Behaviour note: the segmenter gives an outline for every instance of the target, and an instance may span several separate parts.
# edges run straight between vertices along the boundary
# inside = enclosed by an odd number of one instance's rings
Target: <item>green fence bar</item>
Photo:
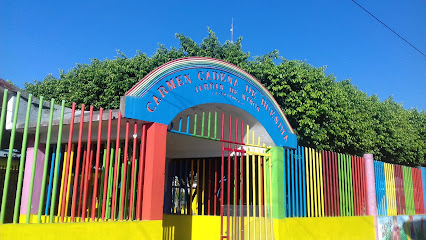
[[[54,105],[55,100],[52,97],[51,102],[50,112],[48,130],[46,140],[46,144],[45,155],[43,173],[41,190],[40,194],[39,207],[37,220],[37,224],[41,222],[41,215],[43,206],[46,181],[47,173],[48,169],[48,165],[50,149],[50,141],[52,128]]]
[[[343,189],[342,172],[342,167],[341,154],[337,154],[338,160],[338,173],[339,187],[340,211],[341,216],[345,216],[345,213],[343,205],[344,200],[343,197]]]
[[[351,157],[352,156],[348,155],[348,160],[349,172],[348,170],[349,176],[349,183],[350,195],[350,199],[349,197],[350,202],[351,216],[354,216],[354,209],[353,192],[353,179],[352,170],[353,166],[352,165]]]
[[[208,128],[207,137],[210,138],[211,124],[211,112],[209,112],[208,119]]]
[[[194,119],[194,131],[193,135],[196,135],[197,123],[197,114],[195,114]]]
[[[111,205],[109,204],[111,200],[112,190],[113,184],[113,180],[112,175],[114,174],[110,174],[108,177],[107,195],[106,208],[106,218],[110,218],[111,220],[110,212],[111,214]],[[111,147],[110,162],[110,167],[109,172],[113,172],[114,171],[113,166],[113,162],[114,150],[116,149],[112,148]]]
[[[118,188],[119,178],[121,157],[121,148],[119,148],[118,151],[118,159],[117,170],[116,170],[118,177],[117,175],[116,180],[113,186],[115,185],[115,192],[118,194],[115,194],[114,198],[114,202],[119,204],[115,204],[114,208],[115,209],[111,212],[114,213],[114,216],[112,216],[112,220],[115,221],[117,214],[117,210],[116,212],[117,206],[117,205],[121,205],[121,204],[117,202],[117,196],[119,195]],[[119,211],[118,214],[119,216]]]
[[[26,223],[30,223],[31,208],[32,202],[33,189],[35,174],[37,159],[37,155],[39,142],[40,128],[42,113],[43,96],[41,96],[39,102],[39,107],[37,123],[36,128],[35,141],[34,146],[33,161],[31,174],[30,183],[29,194],[28,199],[27,212],[26,219]]]
[[[204,111],[202,115],[201,134],[199,135],[204,136],[205,136],[204,133],[205,118],[205,113]]]
[[[16,127],[18,115],[19,106],[20,98],[20,92],[18,92],[16,96],[16,100],[13,118],[13,123],[11,133],[7,163],[3,191],[1,207],[0,216],[0,224],[4,223],[4,219],[6,207],[7,198],[9,182],[10,177],[11,165],[13,151],[15,138],[16,131]],[[3,125],[2,128],[4,127]]]
[[[102,171],[100,181],[100,186],[98,195],[99,197],[98,217],[101,216],[103,200],[103,194],[102,194],[104,183],[105,173],[106,155],[106,149],[104,149],[103,154],[103,160]]]
[[[217,139],[217,112],[215,112],[215,117],[214,132],[214,139]]]
[[[25,124],[21,150],[21,154],[19,166],[19,172],[18,177],[17,190],[15,200],[14,212],[13,223],[18,223],[19,216],[20,210],[20,204],[21,198],[22,186],[24,171],[27,146],[28,127],[29,123],[32,98],[32,94],[29,94],[27,107]]]
[[[55,166],[54,175],[53,188],[51,200],[50,211],[50,215],[49,222],[53,224],[54,216],[54,212],[56,201],[56,197],[58,181],[57,182],[59,171],[59,164],[61,149],[61,145],[62,131],[64,116],[65,105],[65,101],[63,100],[62,99],[61,112],[60,121],[59,126],[57,142],[56,153]]]

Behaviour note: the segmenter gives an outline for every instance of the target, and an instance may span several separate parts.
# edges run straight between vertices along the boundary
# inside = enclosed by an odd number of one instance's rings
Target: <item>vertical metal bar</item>
[[[98,190],[98,185],[99,179],[98,181],[99,167],[100,155],[102,136],[102,128],[103,112],[103,108],[100,108],[98,122],[98,127],[97,148],[96,157],[95,170],[94,183],[92,199],[92,207],[91,218],[93,222],[95,219],[96,197]],[[76,165],[76,175],[75,179],[77,179],[78,172],[78,168]],[[74,185],[74,191],[76,194],[76,185]],[[99,205],[100,203],[100,199],[98,199]],[[126,140],[128,138],[128,134],[127,136]],[[99,194],[99,198],[101,197]]]
[[[200,159],[197,159],[196,166],[197,178],[196,195],[196,206],[197,214],[195,215],[201,215],[199,209],[200,209],[199,205],[200,207],[200,181],[201,183],[200,174]]]
[[[223,214],[224,194],[224,150],[225,146],[223,141],[222,143],[222,147],[221,166],[221,176],[220,180],[221,184],[220,193],[220,205],[221,225],[221,236],[223,240]],[[225,120],[224,113],[222,113],[221,132],[221,140],[224,140],[224,122]],[[192,173],[191,175],[191,190],[192,188]],[[192,170],[192,161],[191,163],[191,172]],[[191,193],[191,197],[192,199],[192,195]]]
[[[205,159],[203,159],[202,164],[203,164],[202,167],[202,183],[201,200],[202,207],[201,210],[202,208],[201,212],[202,210],[202,215],[205,215],[205,164],[206,166],[205,161]]]
[[[314,215],[312,216],[316,217],[319,216],[319,206],[318,201],[317,178],[318,172],[317,174],[318,168],[316,158],[316,154],[315,150],[311,148],[311,155],[313,174],[312,180],[313,182],[313,203]]]
[[[108,181],[107,188],[108,186],[107,193],[107,202],[106,217],[110,219],[111,219],[111,209],[110,202],[112,193],[113,181],[113,174],[112,174],[108,176]],[[106,160],[110,162],[109,169],[109,171],[113,171],[113,167],[114,153],[115,149],[113,147],[111,150],[110,160]],[[89,156],[88,154],[87,161],[89,160]]]
[[[114,222],[116,216],[115,212],[116,208],[116,201],[115,201],[117,193],[116,194],[116,189],[117,175],[119,174],[118,170],[120,162],[119,161],[119,152],[118,150],[120,146],[120,138],[121,118],[121,113],[119,110],[118,114],[117,125],[116,144],[116,151],[114,167],[113,185],[112,200],[112,211],[111,218]],[[181,128],[181,122],[179,125],[179,128]]]
[[[129,130],[130,124],[127,120],[126,125],[125,139],[124,156],[124,162],[122,178],[121,191],[121,198],[120,196],[121,202],[120,220],[123,220],[124,214],[124,201],[125,197],[126,181],[127,168],[128,158],[128,150]],[[95,180],[97,179],[95,176]]]
[[[215,216],[217,213],[217,184],[218,180],[217,175],[218,171],[217,167],[218,163],[217,158],[214,162],[214,172],[215,170],[214,175],[214,210],[213,212]]]
[[[297,216],[295,214],[295,207],[296,209],[295,202],[295,156],[293,155],[293,151],[292,149],[290,153],[291,159],[291,184],[292,188],[291,192],[292,200],[292,212],[291,216],[293,217]]]
[[[283,171],[283,178],[284,182],[283,186],[284,202],[284,216],[286,219],[287,215],[287,201],[288,203],[287,196],[287,187],[288,183],[286,174],[286,170],[287,166],[286,163],[288,160],[288,150],[284,149],[283,152],[283,166],[284,164]]]
[[[136,153],[137,149],[136,150],[137,144],[137,124],[135,121],[134,127],[133,140],[132,157],[131,176],[130,190],[129,207],[129,219],[130,221],[133,220],[133,207],[134,201],[133,201],[135,189],[135,178],[136,174],[135,171],[136,171],[135,164]]]
[[[124,193],[122,194],[117,194],[117,196],[120,195],[119,198],[117,206],[118,204],[119,206],[119,210],[118,215],[119,213],[119,219],[122,220],[123,216],[122,218],[124,205]],[[121,179],[119,187],[121,192],[125,192],[125,182],[122,181],[124,180],[123,178],[125,173],[124,170],[124,166],[126,163],[126,161],[123,161],[121,164]],[[123,205],[121,203],[122,201]]]
[[[98,209],[97,213],[99,219],[100,218],[102,214],[102,210],[103,196],[102,192],[103,190],[105,174],[106,156],[106,148],[104,148],[103,153],[102,161],[103,159],[102,166],[102,171],[101,176],[99,182],[100,180],[99,195],[99,202]]]
[[[246,169],[245,173],[246,177],[246,207],[247,225],[247,230],[248,228],[247,234],[249,240],[250,238],[250,217],[251,219],[250,210],[250,170],[250,160],[249,155],[250,154],[246,153]]]
[[[194,161],[192,158],[191,162],[190,185],[190,192],[189,199],[190,197],[189,203],[190,215],[194,214],[193,213],[192,207],[193,201],[193,192],[194,174]],[[223,187],[220,189],[222,190],[221,193],[223,196]],[[222,186],[223,184],[223,176],[222,177]],[[223,171],[222,170],[222,175],[223,175]],[[222,198],[223,200],[223,197]]]
[[[136,219],[139,220],[141,219],[142,207],[142,197],[143,199],[142,191],[144,172],[145,153],[146,143],[146,124],[142,125],[142,132],[140,149],[139,162],[138,186],[137,196],[136,209]]]
[[[6,207],[6,205],[8,190],[10,176],[11,166],[12,157],[14,145],[16,131],[16,127],[17,119],[19,111],[20,93],[19,91],[16,96],[15,109],[13,117],[13,121],[10,139],[9,146],[8,158],[7,161],[5,178],[4,183],[2,199],[0,215],[0,224],[4,223],[4,218]],[[6,95],[6,99],[3,103],[4,106],[7,101],[7,91],[3,94]],[[4,127],[3,123],[4,121],[2,118],[1,122],[2,128],[1,127],[2,131]],[[3,113],[6,109],[5,106],[2,110],[2,117],[3,117]]]
[[[115,210],[117,209],[117,199],[119,194],[118,193],[118,186],[120,169],[121,155],[121,148],[118,148],[118,163],[116,171],[115,169],[114,169],[117,173],[117,177],[114,182],[112,191],[116,193],[115,195],[112,195],[112,201],[114,201],[116,203],[112,212],[111,218],[114,222],[118,216],[116,215],[118,215]],[[91,161],[92,163],[92,159],[91,157]]]
[[[190,122],[190,117],[188,114],[187,118],[186,133],[189,134]]]
[[[323,189],[323,193],[324,199],[323,197],[324,202],[324,206],[323,208],[324,212],[324,216],[329,216],[328,212],[329,210],[328,204],[329,200],[328,198],[327,177],[327,169],[325,152],[324,151],[320,151],[319,154],[321,157],[322,169],[322,173],[323,179],[322,177]]]
[[[292,212],[291,202],[292,204],[291,198],[292,194],[291,193],[291,172],[290,173],[291,167],[291,162],[290,151],[292,150],[286,150],[287,152],[287,160],[286,158],[287,166],[287,186],[286,184],[287,190],[287,200],[288,198],[287,205],[287,215],[288,217],[292,217],[293,216],[291,210]]]
[[[256,187],[256,172],[255,168],[256,168],[255,160],[255,156],[254,154],[250,155],[252,156],[252,186],[253,192],[252,190],[253,208],[253,217],[254,215],[253,224],[253,229],[254,231],[253,236],[256,237],[256,225],[257,211]]]
[[[297,147],[295,151],[294,149],[294,154],[295,166],[294,164],[295,170],[295,184],[294,182],[295,188],[295,211],[296,217],[300,217],[299,212],[299,168],[300,170],[299,163],[299,152]]]
[[[207,137],[210,138],[211,124],[211,112],[209,112],[208,119],[208,128]]]
[[[208,195],[207,197],[208,201],[207,211],[207,215],[210,215],[211,199],[211,159],[209,159],[208,164],[209,164],[208,167],[208,187],[207,191]],[[209,115],[209,122],[210,120],[210,113]],[[209,125],[210,127],[210,124]],[[210,133],[210,130],[209,131]]]
[[[196,135],[197,125],[197,113],[195,113],[194,118],[194,130],[193,135]]]
[[[47,198],[45,208],[45,215],[48,215],[48,213],[50,202],[51,192],[52,188],[52,184],[54,172],[53,173],[54,168],[55,158],[56,147],[54,147],[52,154],[51,165],[50,169],[49,182],[48,187]]]
[[[307,172],[305,164],[306,164],[305,157],[305,151],[304,147],[300,146],[301,157],[302,171],[301,178],[302,176],[302,182],[303,196],[302,201],[303,199],[303,217],[306,217],[307,215],[307,200],[306,183],[307,183],[306,178],[306,174]]]
[[[310,159],[309,148],[306,147],[304,148],[305,154],[306,175],[306,195],[307,213],[307,217],[311,217],[311,201],[312,193],[310,192],[311,186],[310,187],[311,178],[309,173],[313,170],[311,170]],[[288,182],[287,185],[289,184]]]
[[[319,166],[320,182],[320,189],[321,207],[321,216],[324,217],[324,187],[323,174],[323,170],[322,157],[321,152],[318,152],[318,160]]]
[[[188,180],[188,161],[186,160],[184,160],[185,162],[184,180],[184,187],[185,185],[184,192],[184,204],[183,202],[184,210],[184,214],[188,214],[187,202],[186,198],[187,200]]]
[[[33,95],[29,94],[27,107],[25,125],[24,130],[21,150],[21,154],[19,166],[19,171],[17,189],[15,200],[14,211],[13,224],[18,222],[22,189],[22,184],[24,172],[24,168],[26,155],[27,146],[28,126],[29,125],[30,113],[32,102],[32,96]],[[46,151],[43,176],[42,183],[41,195],[40,193],[41,200],[39,205],[38,218],[38,223],[40,223],[43,201],[45,185],[45,181],[47,168],[47,164],[49,156],[49,150],[51,127],[51,120],[49,123],[49,128],[47,136],[48,140],[46,144]],[[7,98],[7,89],[5,89],[5,95]],[[1,133],[0,135],[0,147],[1,145]],[[51,116],[52,114],[52,103],[51,105]],[[2,128],[0,131],[3,131],[3,126]],[[2,103],[4,104],[8,101],[7,101]]]
[[[64,215],[67,216],[68,210],[69,197],[71,181],[72,168],[73,164],[74,156],[74,144],[72,144],[72,147],[70,155],[70,165],[68,173],[68,179],[66,195],[65,202],[65,211]]]
[[[61,154],[61,148],[62,130],[64,114],[65,105],[65,101],[63,99],[61,107],[61,113],[59,126],[57,142],[56,151],[55,167],[52,194],[50,209],[50,217],[49,219],[50,223],[53,223],[54,217],[54,210],[56,202],[57,184],[58,177],[59,173],[59,167]]]
[[[75,114],[76,103],[74,101],[72,104],[71,118],[69,134],[68,139],[67,155],[65,165],[65,174],[63,174],[63,179],[64,185],[62,197],[62,203],[63,203],[60,210],[61,222],[64,222],[66,196],[68,181],[68,175],[70,162],[71,154],[72,140],[74,124]]]
[[[204,136],[204,132],[205,118],[205,112],[203,112],[202,117],[202,121],[201,126],[202,124],[201,129],[201,134],[199,135]]]
[[[71,210],[71,222],[74,222],[75,214],[76,203],[77,191],[78,180],[80,165],[81,152],[82,138],[84,122],[84,112],[85,106],[83,103],[81,106],[79,132],[78,143],[77,148],[76,165],[74,179],[73,194]]]
[[[109,162],[111,149],[110,147],[111,139],[111,135],[112,115],[112,110],[109,110],[108,128],[107,139],[107,145],[106,147],[107,151],[106,160],[105,171],[105,175],[103,193],[102,213],[102,215],[101,217],[103,222],[105,220],[105,216],[107,192],[108,184],[109,166]]]
[[[40,127],[42,114],[43,96],[41,96],[39,102],[39,108],[37,121],[35,139],[34,148],[33,159],[30,184],[28,199],[26,222],[29,223],[30,221],[31,210],[32,200],[34,181],[37,161],[37,157],[39,141],[40,133]],[[11,153],[9,148],[9,156],[7,157],[10,157]],[[30,104],[32,103],[27,103]]]
[[[61,184],[59,190],[59,199],[57,215],[58,217],[58,221],[60,221],[61,212],[62,206],[62,195],[64,194],[63,191],[64,180],[65,170],[65,166],[66,168],[65,162],[67,157],[67,153],[68,152],[64,151],[64,157],[63,161],[61,158],[61,160],[63,163],[62,167]],[[67,149],[67,145],[65,145],[65,149]]]
[[[87,157],[86,162],[85,176],[83,192],[83,196],[82,213],[82,222],[86,221],[85,220],[86,214],[87,192],[89,187],[88,181],[88,177],[91,171],[91,165],[89,165],[89,162],[91,162],[91,158]],[[93,110],[93,106],[90,106],[89,125],[88,131],[87,146],[87,155],[91,154],[91,138],[92,130]]]
[[[77,211],[78,218],[79,217],[81,216],[82,194],[83,195],[84,178],[85,166],[86,168],[87,154],[85,149],[83,152],[83,153],[82,172],[80,178],[80,186],[79,201]]]
[[[214,139],[217,139],[217,112],[215,112],[215,116],[214,131]]]

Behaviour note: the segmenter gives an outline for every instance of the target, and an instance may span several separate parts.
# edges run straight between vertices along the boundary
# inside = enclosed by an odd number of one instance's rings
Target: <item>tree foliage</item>
[[[285,59],[276,50],[262,56],[251,58],[249,53],[242,50],[242,37],[235,42],[220,43],[214,32],[209,29],[207,37],[199,44],[183,34],[176,34],[176,38],[180,41],[180,47],[168,49],[161,44],[154,55],[150,57],[139,51],[133,58],[128,58],[118,50],[116,59],[108,60],[91,59],[90,64],[78,64],[68,72],[61,71],[58,78],[48,75],[42,82],[26,83],[26,90],[32,94],[79,104],[90,104],[97,108],[118,108],[121,96],[149,72],[169,61],[183,57],[196,56],[216,58],[232,63],[242,68],[257,78],[276,98],[297,134],[299,144],[320,149],[360,155],[372,152],[377,160],[414,165],[426,165],[426,112],[413,109],[405,110],[402,105],[395,102],[391,97],[382,102],[376,95],[370,96],[359,90],[348,80],[337,82],[334,76],[325,74],[326,67],[316,68],[305,62]]]

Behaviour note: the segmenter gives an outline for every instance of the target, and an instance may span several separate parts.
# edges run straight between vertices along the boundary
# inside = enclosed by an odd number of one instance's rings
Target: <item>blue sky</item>
[[[383,100],[392,95],[395,101],[402,103],[407,108],[426,109],[426,58],[396,36],[349,0],[309,1],[305,0],[291,1],[286,0],[276,1],[110,1],[16,1],[3,0],[0,4],[0,78],[12,81],[19,87],[24,87],[24,82],[41,81],[48,73],[59,76],[59,69],[69,70],[77,63],[89,63],[91,58],[106,59],[116,57],[116,50],[121,49],[128,57],[135,56],[137,49],[151,56],[157,48],[157,44],[161,43],[168,47],[178,47],[178,41],[174,38],[174,33],[182,33],[198,43],[207,36],[207,26],[213,29],[222,43],[230,39],[231,18],[234,18],[234,40],[239,36],[243,36],[243,49],[250,52],[252,56],[262,55],[276,49],[287,59],[303,60],[317,67],[328,65],[327,73],[335,75],[338,81],[350,78],[353,84],[369,95],[376,94]],[[422,51],[426,53],[426,1],[422,0],[400,1],[392,0],[379,0],[373,1],[357,0],[363,6]]]

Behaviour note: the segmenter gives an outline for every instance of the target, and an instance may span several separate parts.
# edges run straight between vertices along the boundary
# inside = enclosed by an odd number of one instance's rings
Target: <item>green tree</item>
[[[94,59],[88,64],[78,64],[68,72],[61,70],[58,79],[49,74],[44,80],[26,84],[26,90],[34,95],[68,101],[69,107],[73,101],[79,104],[93,105],[96,109],[103,108],[118,108],[121,96],[147,74],[163,64],[178,58],[194,56],[217,58],[234,64],[242,68],[257,78],[273,95],[282,108],[298,137],[299,144],[320,149],[360,155],[367,152],[375,154],[375,158],[384,161],[414,165],[426,165],[426,113],[413,109],[407,110],[390,98],[381,103],[376,95],[370,96],[356,88],[349,80],[337,82],[334,76],[325,74],[326,67],[316,68],[305,62],[285,59],[275,50],[262,56],[250,58],[250,53],[242,50],[242,37],[232,43],[228,41],[222,44],[211,29],[208,29],[208,36],[199,44],[183,34],[176,34],[176,38],[180,41],[180,47],[169,49],[160,44],[154,55],[150,57],[140,51],[133,57],[129,58],[117,50],[117,58],[104,60]]]

